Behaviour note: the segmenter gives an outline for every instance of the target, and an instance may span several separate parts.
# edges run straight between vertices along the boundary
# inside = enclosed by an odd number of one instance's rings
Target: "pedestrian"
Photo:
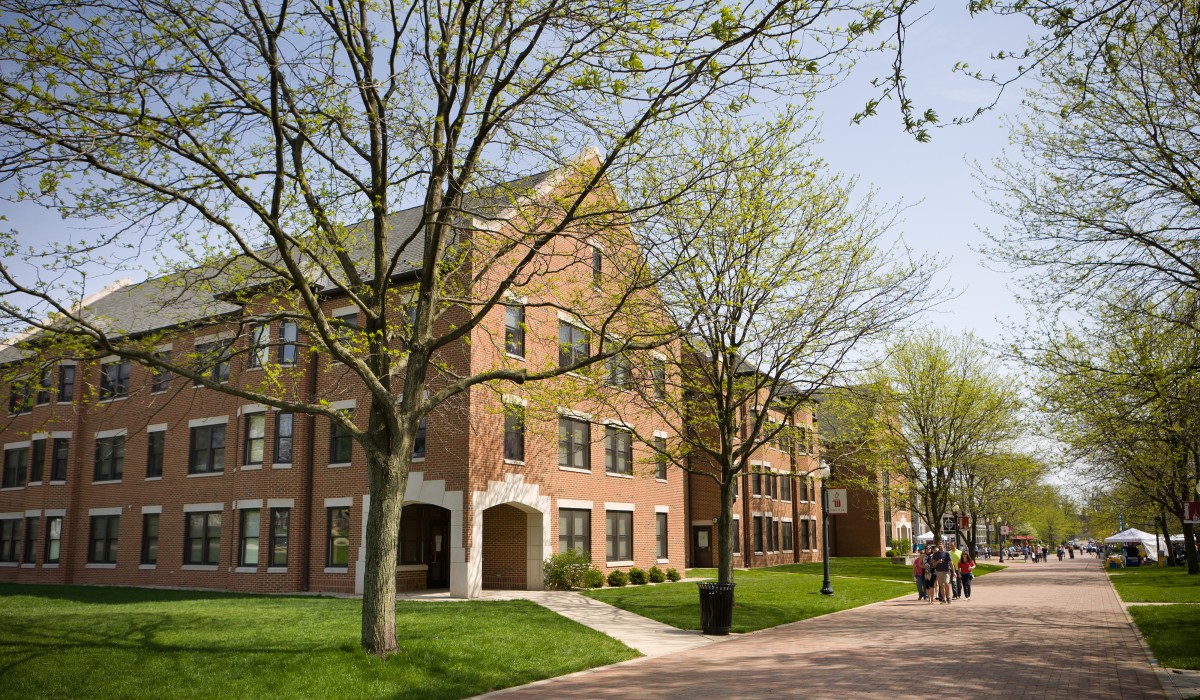
[[[976,565],[975,561],[968,553],[964,552],[957,565],[959,576],[961,582],[962,590],[965,600],[970,601],[971,597],[973,576],[973,570]]]
[[[950,554],[944,550],[943,546],[939,544],[935,546],[935,550],[931,558],[934,570],[941,602],[945,604],[950,604],[951,600],[950,580],[952,564],[952,559]]]
[[[1060,545],[1057,549],[1057,556],[1059,561],[1062,562],[1064,558],[1065,554],[1064,548]]]
[[[1030,547],[1026,545],[1022,547],[1022,551],[1024,558],[1024,563],[1029,563],[1030,555],[1031,554]]]
[[[918,594],[918,601],[927,599],[927,592],[925,584],[925,566],[924,557],[918,553],[914,560],[912,568],[912,575],[915,582]]]
[[[932,550],[928,550],[923,557],[923,572],[926,600],[929,604],[933,604],[937,586],[935,573],[932,560]]]
[[[955,601],[961,597],[961,584],[959,579],[958,566],[959,562],[966,552],[958,547],[957,541],[953,541],[950,545],[950,549],[949,553],[952,559],[951,568],[951,575],[952,597]]]

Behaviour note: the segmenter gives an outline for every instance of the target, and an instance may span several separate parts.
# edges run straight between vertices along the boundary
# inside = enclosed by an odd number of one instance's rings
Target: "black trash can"
[[[700,600],[700,620],[703,633],[710,635],[728,635],[732,622],[732,613],[734,602],[734,583],[717,583],[706,582],[698,584]]]

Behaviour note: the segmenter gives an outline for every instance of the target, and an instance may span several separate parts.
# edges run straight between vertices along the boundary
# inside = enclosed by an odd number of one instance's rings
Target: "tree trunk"
[[[1193,575],[1200,574],[1200,562],[1198,558],[1197,546],[1195,534],[1195,525],[1188,523],[1184,523],[1183,528],[1188,574]]]
[[[1159,551],[1159,556],[1166,559],[1165,566],[1174,566],[1173,558],[1170,556],[1171,550],[1170,536],[1167,518],[1165,511],[1161,511],[1158,523],[1162,531],[1164,546],[1164,551]]]
[[[399,526],[411,452],[412,439],[406,429],[389,452],[378,451],[368,456],[370,502],[367,522],[365,562],[361,643],[365,651],[377,657],[384,657],[397,650],[396,623],[396,572]]]
[[[732,484],[737,475],[723,481],[719,485],[721,506],[717,521],[717,539],[720,544],[718,548],[718,583],[732,583],[733,539],[732,517],[733,499]]]

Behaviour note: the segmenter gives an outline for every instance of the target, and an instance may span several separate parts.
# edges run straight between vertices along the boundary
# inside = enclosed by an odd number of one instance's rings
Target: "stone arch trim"
[[[540,590],[542,586],[542,563],[551,553],[550,532],[551,496],[541,494],[538,485],[525,483],[524,475],[505,474],[503,481],[489,481],[487,490],[472,492],[471,545],[469,559],[466,566],[465,589],[456,589],[452,563],[451,594],[457,597],[478,597],[482,589],[483,557],[483,511],[498,505],[511,505],[527,513],[527,579],[529,590]]]
[[[449,547],[451,591],[455,591],[456,581],[461,580],[460,587],[465,589],[467,576],[466,553],[463,541],[464,496],[462,491],[446,491],[444,480],[425,480],[423,472],[410,472],[405,491],[404,504],[421,503],[439,506],[450,511]],[[366,515],[369,511],[370,497],[368,493],[362,496],[363,519],[364,525],[362,529],[359,556],[355,576],[355,590],[357,594],[362,594],[365,584]]]

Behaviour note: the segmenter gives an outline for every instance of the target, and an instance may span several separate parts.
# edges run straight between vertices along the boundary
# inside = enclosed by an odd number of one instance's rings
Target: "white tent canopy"
[[[1105,544],[1138,544],[1142,546],[1147,559],[1157,561],[1158,553],[1161,537],[1134,528],[1130,528],[1105,539]]]
[[[922,541],[930,541],[934,539],[934,534],[932,531],[928,531],[923,534],[919,535],[916,539]]]

